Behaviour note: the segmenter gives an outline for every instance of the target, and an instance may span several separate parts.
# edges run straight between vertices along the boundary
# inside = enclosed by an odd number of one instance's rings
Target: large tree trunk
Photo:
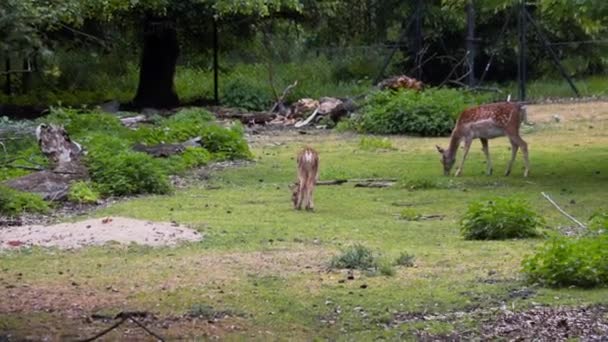
[[[140,69],[140,75],[137,93],[133,101],[134,105],[141,108],[149,107],[156,108],[168,108],[178,106],[179,100],[174,88],[174,77],[177,59],[179,54],[179,48],[175,26],[175,22],[167,18],[161,18],[152,16],[148,16],[145,21],[144,30],[144,41],[142,57]]]

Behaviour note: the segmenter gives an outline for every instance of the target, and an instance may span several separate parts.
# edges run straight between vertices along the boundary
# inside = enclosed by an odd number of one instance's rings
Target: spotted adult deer
[[[464,153],[459,166],[454,175],[459,176],[462,172],[463,166],[473,140],[479,138],[482,144],[482,148],[487,160],[486,173],[491,176],[493,169],[489,153],[488,140],[496,137],[507,136],[512,144],[512,155],[504,176],[509,175],[518,150],[521,147],[525,166],[524,177],[528,177],[529,169],[528,148],[527,143],[519,136],[519,129],[522,122],[526,122],[527,116],[525,107],[520,104],[509,102],[501,102],[470,108],[462,112],[452,132],[450,143],[447,150],[436,146],[442,157],[441,161],[443,165],[445,175],[449,175],[450,171],[454,164],[460,142],[464,139]]]
[[[306,210],[314,210],[313,195],[314,187],[318,178],[319,155],[313,148],[306,147],[297,154],[297,162],[298,182],[291,186],[292,192],[292,199],[295,210],[296,209],[301,211],[303,204]]]

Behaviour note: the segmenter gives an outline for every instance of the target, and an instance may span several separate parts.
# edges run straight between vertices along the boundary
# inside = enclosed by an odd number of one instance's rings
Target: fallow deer
[[[306,147],[297,154],[297,164],[298,182],[292,185],[292,199],[295,210],[296,209],[301,211],[303,204],[306,210],[314,210],[313,195],[314,187],[318,178],[319,155],[313,148]]]
[[[441,161],[443,165],[445,175],[449,175],[450,171],[453,167],[460,142],[464,140],[464,153],[459,166],[454,175],[459,176],[462,172],[463,166],[473,140],[479,138],[482,144],[482,149],[487,160],[486,173],[491,176],[493,169],[489,153],[488,140],[497,137],[506,136],[510,139],[512,156],[505,173],[505,177],[509,175],[518,150],[521,147],[525,166],[524,177],[528,176],[529,170],[528,147],[526,142],[520,137],[519,129],[522,122],[527,122],[526,108],[521,104],[509,102],[503,102],[483,105],[465,110],[460,115],[452,133],[448,150],[435,146],[442,156]]]

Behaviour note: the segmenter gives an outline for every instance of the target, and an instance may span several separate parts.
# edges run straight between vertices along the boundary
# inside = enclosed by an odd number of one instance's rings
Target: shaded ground
[[[0,249],[37,246],[44,247],[56,247],[62,249],[71,249],[94,245],[102,245],[110,242],[128,244],[133,243],[151,246],[169,246],[188,241],[199,241],[203,238],[199,232],[179,225],[175,223],[161,223],[118,217],[108,217],[101,219],[99,218],[70,223],[63,223],[47,226],[21,226],[0,228]]]

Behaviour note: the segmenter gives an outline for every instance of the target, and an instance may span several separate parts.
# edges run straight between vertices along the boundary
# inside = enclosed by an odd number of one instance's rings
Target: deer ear
[[[436,144],[436,148],[439,153],[443,154],[445,150],[444,149],[437,145]]]

